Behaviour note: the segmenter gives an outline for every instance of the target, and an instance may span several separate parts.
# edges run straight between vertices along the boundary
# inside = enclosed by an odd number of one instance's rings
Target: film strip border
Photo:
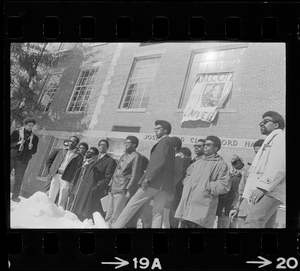
[[[300,36],[300,16],[298,10],[300,10],[300,3],[252,3],[201,3],[193,2],[184,4],[180,2],[169,3],[165,2],[154,2],[130,3],[118,2],[114,3],[100,2],[79,3],[75,2],[34,2],[30,4],[26,2],[7,2],[5,8],[6,36],[10,41],[20,40],[75,41],[91,41],[100,40],[127,41],[150,40],[154,41],[173,40],[244,40],[277,41],[298,40]]]
[[[251,41],[283,41],[292,44],[292,51],[287,51],[293,66],[300,57],[293,58],[300,39],[300,3],[257,3],[253,4],[239,3],[220,3],[212,4],[195,2],[184,4],[177,2],[171,4],[167,2],[147,3],[113,3],[105,2],[99,3],[53,2],[5,2],[5,27],[4,34],[6,42],[37,41],[45,41],[49,42],[64,41],[92,42],[97,41],[175,41],[179,40],[200,41],[210,40]],[[8,230],[7,239],[9,264],[10,269],[96,269],[103,270],[120,268],[123,270],[154,269],[171,270],[217,270],[247,270],[261,268],[270,270],[279,269],[299,269],[300,235],[297,226],[293,229],[250,231],[220,230],[204,231],[170,230],[166,231],[154,230],[112,231],[40,230]],[[287,217],[292,217],[295,225],[298,214],[293,200],[297,197],[288,197]],[[295,84],[296,70],[287,75],[294,83],[287,82],[287,88],[299,89]],[[288,192],[296,193],[294,189],[288,188]],[[124,263],[119,266],[116,262]]]
[[[11,232],[8,236],[9,264],[12,269],[26,269],[34,267],[36,269],[92,269],[96,268],[102,270],[115,269],[120,262],[124,264],[124,270],[146,269],[179,270],[188,270],[192,269],[203,270],[221,270],[225,269],[232,270],[248,270],[253,267],[257,268],[265,262],[271,269],[299,269],[300,251],[300,234],[295,231],[287,233],[282,231],[244,232],[209,231],[199,232],[177,231],[171,230],[167,232],[147,230],[138,230],[133,232],[123,231],[112,231],[110,235],[105,231],[92,232],[88,231],[71,231],[62,230],[55,232],[50,230],[42,231],[38,230],[34,231],[29,230],[22,233]],[[283,268],[277,268],[278,264]]]

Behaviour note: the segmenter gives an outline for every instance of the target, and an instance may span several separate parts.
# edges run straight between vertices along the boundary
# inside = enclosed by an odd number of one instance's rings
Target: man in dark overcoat
[[[78,182],[80,182],[80,186],[77,192],[77,196],[72,207],[70,211],[74,212],[81,220],[87,219],[93,219],[93,212],[99,212],[105,218],[105,213],[102,207],[100,199],[108,195],[108,186],[117,164],[115,160],[110,156],[106,153],[109,147],[109,142],[106,140],[100,140],[98,145],[99,151],[99,156],[94,156],[90,163],[83,168],[80,176]]]
[[[21,129],[13,131],[10,137],[10,152],[11,156],[10,163],[10,171],[11,173],[13,168],[15,171],[15,181],[12,193],[12,200],[19,203],[20,199],[19,196],[24,175],[27,168],[28,164],[32,157],[37,151],[38,144],[39,140],[37,136],[32,131],[36,123],[35,119],[31,118],[32,117],[28,117],[23,120],[24,125]]]

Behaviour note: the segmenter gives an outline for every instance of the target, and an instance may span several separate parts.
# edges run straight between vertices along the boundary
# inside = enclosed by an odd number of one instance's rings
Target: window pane
[[[124,95],[122,108],[146,108],[149,100],[149,89],[152,85],[151,82],[153,82],[156,76],[160,59],[160,57],[154,57],[156,58],[139,59],[134,62],[134,67],[127,87],[126,88],[126,95]],[[148,84],[147,90],[145,89]]]
[[[141,85],[140,84],[137,88],[137,89],[134,94],[136,95],[132,96],[132,103],[131,108],[139,108],[142,97],[142,92],[143,90]]]
[[[210,51],[201,53],[194,54],[193,60],[186,84],[185,85],[184,96],[183,94],[180,106],[181,108],[185,107],[190,95],[194,85],[197,80],[201,79],[199,82],[205,83],[205,76],[210,76],[213,74],[220,74],[226,72],[226,76],[219,76],[215,78],[226,78],[223,80],[232,80],[235,67],[240,61],[240,57],[245,53],[246,48],[237,48],[235,49],[230,49],[214,51]],[[201,74],[206,75],[201,77]],[[232,74],[228,74],[229,71]]]
[[[207,67],[207,71],[208,73],[212,73],[216,72],[217,64],[217,62],[213,61],[211,62],[209,62]]]
[[[73,95],[71,99],[71,101],[76,101],[76,102],[75,106],[69,106],[68,111],[84,111],[87,105],[86,103],[90,96],[91,91],[92,89],[92,85],[96,76],[98,69],[93,69],[91,70],[82,70],[79,76],[79,78],[75,87]]]
[[[202,62],[198,64],[199,66],[198,67],[198,71],[201,73],[206,73],[207,71],[208,62]]]

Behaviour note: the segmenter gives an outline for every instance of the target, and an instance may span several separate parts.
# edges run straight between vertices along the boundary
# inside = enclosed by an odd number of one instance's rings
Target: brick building
[[[197,138],[204,138],[209,135],[218,135],[222,140],[222,147],[219,153],[228,163],[233,154],[239,155],[247,162],[251,162],[254,156],[252,145],[257,139],[264,138],[260,133],[259,124],[263,113],[269,110],[277,111],[285,117],[285,45],[281,43],[204,43],[114,43],[74,44],[62,44],[53,49],[65,51],[66,57],[63,63],[48,71],[47,79],[41,89],[40,100],[45,106],[45,114],[51,118],[41,118],[37,121],[43,124],[43,128],[36,131],[40,138],[38,153],[34,156],[29,165],[24,180],[23,195],[28,196],[43,188],[45,182],[43,165],[52,149],[61,147],[63,140],[71,135],[76,134],[91,146],[97,146],[99,139],[108,138],[110,142],[109,152],[118,159],[124,148],[124,142],[127,135],[135,135],[140,139],[139,152],[149,157],[151,147],[155,144],[154,130],[154,121],[158,119],[168,120],[172,125],[172,135],[181,137],[184,146],[188,147],[193,151],[193,144]],[[229,76],[233,88],[212,123],[200,121],[190,121],[181,123],[185,107],[188,102],[193,86],[197,80],[213,80],[214,76],[224,77]]]

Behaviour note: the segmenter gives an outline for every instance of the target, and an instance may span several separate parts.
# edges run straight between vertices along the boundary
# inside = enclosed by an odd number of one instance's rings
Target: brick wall
[[[207,136],[212,134],[221,137],[227,137],[255,139],[262,138],[258,124],[261,120],[261,115],[268,110],[273,110],[285,115],[285,52],[283,44],[250,43],[235,71],[231,105],[236,110],[232,111],[221,110],[213,124],[207,125],[198,122],[185,124],[181,127],[182,110],[178,110],[178,106],[188,68],[192,49],[212,46],[212,44],[197,45],[176,44],[162,44],[140,47],[136,44],[131,44],[123,47],[111,82],[110,95],[107,96],[99,117],[101,121],[95,126],[94,130],[108,131],[115,125],[141,126],[140,133],[153,133],[154,120],[159,119],[165,119],[171,122],[173,129],[172,134]],[[161,60],[156,79],[150,96],[150,100],[146,112],[117,112],[125,87],[125,82],[128,76],[135,56],[144,56],[161,53]],[[228,160],[234,152],[251,161],[253,156],[253,151],[248,149],[242,149],[222,148],[221,152]],[[219,46],[227,46],[231,44],[220,44]],[[122,74],[126,77],[120,80]]]

